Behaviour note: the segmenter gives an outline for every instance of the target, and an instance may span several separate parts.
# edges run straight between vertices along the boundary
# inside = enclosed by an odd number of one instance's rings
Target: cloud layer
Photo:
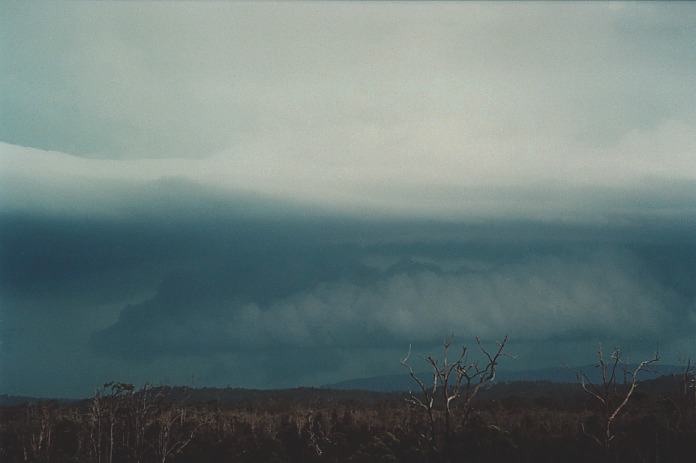
[[[117,323],[94,337],[95,344],[103,350],[141,355],[199,351],[236,351],[293,348],[313,349],[387,346],[405,342],[432,345],[450,331],[468,339],[478,335],[489,338],[512,332],[518,341],[572,337],[612,338],[617,339],[664,338],[677,328],[690,332],[695,328],[694,301],[657,282],[641,268],[642,263],[626,255],[605,252],[582,256],[545,256],[477,271],[462,268],[444,272],[438,265],[401,261],[367,282],[342,279],[320,283],[262,304],[233,293],[227,298],[210,300],[202,295],[211,293],[188,281],[178,281],[163,286],[153,300],[125,309]]]
[[[205,384],[271,387],[316,384],[398,370],[398,357],[411,342],[421,351],[429,350],[450,332],[465,342],[477,334],[487,340],[510,333],[515,351],[522,354],[515,367],[584,363],[598,340],[649,351],[659,341],[668,359],[692,352],[696,319],[696,248],[690,226],[637,224],[589,225],[495,221],[483,223],[402,222],[290,216],[273,218],[241,215],[233,207],[193,214],[184,209],[178,214],[132,216],[128,219],[78,216],[1,215],[0,247],[2,263],[1,388],[7,392],[72,395],[89,393],[91,387],[107,379],[188,383],[193,375]]]
[[[84,2],[63,4],[2,4],[0,10],[0,157],[0,393],[82,395],[107,380],[185,383],[194,375],[204,384],[270,387],[316,384],[398,370],[398,358],[410,343],[426,352],[451,331],[464,341],[476,335],[489,339],[510,333],[521,367],[586,362],[596,341],[618,342],[641,353],[661,341],[667,355],[694,354],[696,311],[696,94],[692,90],[696,66],[696,7],[691,4],[376,2],[239,3],[215,2]]]
[[[523,215],[569,219],[576,211],[584,216],[593,191],[606,191],[611,200],[648,189],[662,195],[674,181],[692,188],[696,175],[693,153],[696,148],[696,98],[691,90],[696,60],[696,8],[688,4],[557,5],[401,4],[330,3],[286,4],[140,4],[126,3],[105,4],[4,6],[2,60],[9,68],[0,81],[3,111],[0,132],[3,171],[9,176],[55,184],[127,183],[177,176],[197,184],[258,193],[352,212],[446,217]],[[37,148],[24,151],[13,145]]]

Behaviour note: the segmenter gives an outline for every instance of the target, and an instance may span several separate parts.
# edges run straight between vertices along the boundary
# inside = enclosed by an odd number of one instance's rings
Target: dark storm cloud
[[[512,336],[523,367],[535,362],[584,362],[598,339],[650,350],[658,340],[672,353],[696,353],[696,162],[693,6],[652,4],[382,4],[184,3],[93,2],[69,4],[7,4],[0,15],[0,61],[9,64],[0,84],[0,392],[75,395],[107,380],[188,382],[192,375],[207,383],[266,387],[316,384],[399,369],[397,360],[409,343],[428,350],[452,330],[462,338]]]
[[[206,354],[219,351],[247,350],[251,347],[237,338],[225,335],[224,328],[234,314],[234,308],[248,304],[266,304],[289,297],[298,292],[325,282],[345,279],[366,284],[377,275],[376,271],[359,263],[355,248],[313,246],[305,242],[294,242],[294,249],[284,241],[273,243],[255,243],[250,240],[239,244],[246,250],[240,253],[221,250],[220,258],[208,263],[199,262],[167,276],[160,285],[154,297],[142,303],[124,308],[117,323],[95,335],[92,343],[98,351],[125,355],[136,358],[154,355]],[[263,344],[262,333],[249,332],[250,336]]]
[[[469,262],[473,255],[450,251],[449,271],[437,263],[442,260],[427,254],[409,255],[409,247],[402,246],[399,259],[380,271],[356,263],[353,254],[327,253],[329,261],[342,270],[338,273],[305,255],[287,255],[280,259],[257,256],[258,261],[231,271],[213,270],[205,276],[181,275],[167,278],[153,299],[124,309],[117,323],[94,336],[93,344],[99,351],[130,356],[167,355],[294,348],[341,348],[397,346],[411,342],[432,343],[451,330],[467,337],[478,335],[489,337],[512,331],[518,340],[549,339],[564,337],[610,336],[616,339],[665,338],[694,329],[694,294],[689,283],[694,281],[694,272],[685,270],[694,263],[693,247],[677,258],[675,249],[660,249],[673,255],[655,264],[668,267],[650,270],[655,249],[647,248],[633,250],[587,245],[580,251],[572,245],[551,250],[535,249],[527,243],[522,259],[500,254]],[[651,273],[668,274],[679,270],[684,285],[674,284]]]
[[[681,354],[693,349],[696,301],[696,246],[690,214],[662,216],[663,206],[592,223],[481,220],[359,219],[248,194],[230,195],[175,179],[133,187],[110,198],[111,204],[121,204],[117,212],[56,214],[49,210],[5,211],[0,218],[0,257],[2,261],[1,387],[4,391],[70,395],[89,393],[91,386],[110,379],[188,382],[192,376],[207,384],[274,387],[322,383],[398,369],[398,358],[409,343],[426,350],[452,331],[463,340],[478,335],[491,339],[508,332],[517,343],[521,368],[542,357],[546,363],[585,362],[590,345],[600,339],[651,348],[657,340]],[[687,197],[678,210],[689,210]]]

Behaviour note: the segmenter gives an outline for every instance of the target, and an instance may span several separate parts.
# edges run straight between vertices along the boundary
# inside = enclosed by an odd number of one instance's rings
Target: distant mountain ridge
[[[53,402],[61,405],[65,405],[78,402],[80,399],[51,398],[44,398],[25,396],[19,396],[4,394],[0,394],[0,406],[6,407],[27,404],[36,404],[48,402]]]
[[[168,399],[186,402],[217,402],[223,404],[253,403],[258,401],[277,402],[356,400],[364,403],[383,399],[391,393],[403,393],[418,388],[408,374],[393,374],[347,380],[318,387],[301,387],[285,389],[259,389],[202,387],[194,388],[186,386],[157,386],[152,390],[164,393]],[[535,395],[561,391],[570,391],[577,382],[577,371],[583,371],[593,383],[600,381],[600,372],[592,365],[581,367],[554,367],[526,370],[500,370],[488,395],[496,396],[517,395]],[[684,371],[683,367],[671,365],[659,365],[641,373],[639,379],[652,388],[658,390],[672,390],[675,379],[671,375],[679,375]],[[19,396],[0,394],[0,407],[10,407],[28,404],[37,404],[51,402],[64,405],[82,402],[89,398],[75,399]],[[419,377],[427,384],[430,378],[430,372],[420,372]],[[622,372],[617,372],[622,383]]]
[[[581,371],[593,382],[601,382],[601,373],[593,364],[579,367],[553,367],[525,370],[498,370],[495,381],[499,383],[506,382],[530,382],[577,383],[577,373]],[[325,389],[346,390],[361,390],[377,392],[406,392],[418,387],[407,374],[394,374],[352,379],[320,386]],[[672,365],[655,365],[648,371],[642,371],[639,375],[639,380],[649,380],[668,375],[678,374],[683,371],[683,367]],[[426,384],[432,374],[428,372],[422,372],[417,374]],[[619,377],[619,382],[623,382],[623,369],[616,372]],[[628,365],[629,370],[634,369],[636,365]]]

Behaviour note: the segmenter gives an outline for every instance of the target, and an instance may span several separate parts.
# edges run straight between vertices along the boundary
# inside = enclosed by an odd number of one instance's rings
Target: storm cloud
[[[4,273],[3,350],[4,388],[20,390],[54,369],[58,379],[49,387],[67,394],[85,391],[83,380],[97,384],[104,377],[122,377],[134,381],[190,382],[192,376],[207,384],[265,387],[315,384],[398,369],[398,358],[409,344],[427,352],[451,332],[464,342],[478,335],[490,341],[509,332],[518,356],[516,368],[537,366],[541,357],[546,365],[586,362],[593,344],[601,340],[650,351],[658,342],[669,359],[693,351],[696,322],[696,248],[690,228],[672,224],[565,225],[530,222],[463,223],[374,221],[329,217],[275,219],[239,216],[233,206],[212,216],[185,210],[163,223],[157,216],[112,222],[102,218],[4,217],[3,259],[14,271]]]
[[[237,351],[281,348],[375,347],[410,342],[431,345],[450,331],[470,339],[477,335],[489,338],[514,331],[517,341],[584,336],[604,337],[616,339],[657,338],[672,336],[673,331],[690,334],[696,326],[696,309],[692,295],[681,295],[650,277],[636,257],[609,252],[595,252],[591,255],[535,256],[521,262],[492,265],[488,268],[473,270],[466,265],[449,272],[434,264],[421,264],[410,260],[400,261],[366,281],[367,271],[360,271],[363,281],[344,278],[307,285],[284,297],[277,297],[267,302],[232,292],[228,298],[208,300],[213,291],[187,278],[172,278],[160,287],[156,297],[140,305],[127,307],[121,314],[118,322],[95,336],[96,345],[108,351],[117,352],[122,349],[141,355],[152,352],[164,355],[175,352]],[[278,284],[272,276],[266,275],[265,280],[272,289]],[[293,261],[283,275],[294,275]],[[269,262],[268,269],[276,268],[277,262]]]
[[[498,4],[419,2],[236,3],[216,2],[83,2],[3,5],[0,20],[0,318],[0,393],[81,396],[107,380],[269,387],[312,385],[399,370],[398,360],[409,344],[428,352],[451,332],[463,342],[511,335],[517,368],[587,362],[596,342],[619,343],[639,355],[660,346],[669,362],[696,353],[696,96],[692,89],[696,66],[696,7],[689,4]]]

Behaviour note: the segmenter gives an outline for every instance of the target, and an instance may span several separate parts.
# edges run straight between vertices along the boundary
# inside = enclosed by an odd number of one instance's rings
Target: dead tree
[[[411,345],[406,356],[400,363],[409,370],[409,374],[420,390],[417,395],[410,391],[406,399],[407,403],[424,410],[428,419],[430,432],[429,439],[435,449],[437,432],[436,417],[436,403],[441,401],[444,418],[445,438],[449,440],[452,430],[451,422],[454,401],[460,399],[463,423],[467,424],[474,399],[478,394],[480,390],[494,381],[498,364],[501,356],[505,355],[504,350],[509,336],[505,336],[502,342],[497,343],[497,349],[492,353],[485,349],[477,336],[476,341],[479,349],[484,356],[483,365],[477,361],[467,362],[468,347],[463,346],[456,360],[450,362],[449,355],[449,350],[452,344],[452,336],[445,340],[443,344],[443,355],[441,360],[429,356],[425,359],[432,371],[432,381],[427,384],[417,376],[409,362],[411,354]]]
[[[679,391],[676,402],[674,404],[679,416],[677,427],[680,428],[685,424],[690,427],[696,424],[696,367],[689,357],[682,372],[678,377],[679,383]]]
[[[412,379],[418,386],[420,390],[420,398],[410,391],[406,401],[413,406],[422,408],[425,412],[428,418],[429,428],[430,429],[429,438],[432,446],[435,447],[435,434],[434,402],[437,391],[439,379],[439,375],[433,372],[432,385],[428,386],[417,376],[412,367],[408,362],[411,355],[411,345],[409,345],[409,349],[405,358],[401,360],[401,364],[409,370],[409,374]]]
[[[102,445],[103,437],[102,428],[104,416],[106,412],[106,409],[103,398],[103,391],[98,388],[90,402],[88,413],[90,449],[93,462],[102,463]]]
[[[485,358],[483,368],[476,361],[468,364],[462,363],[458,366],[457,373],[456,398],[461,396],[463,400],[464,422],[467,423],[472,409],[472,403],[475,398],[481,389],[487,386],[495,380],[498,364],[501,356],[512,356],[504,352],[505,347],[509,339],[507,334],[502,341],[497,343],[498,349],[492,354],[483,347],[478,337],[475,338],[480,351],[484,354]]]
[[[29,406],[26,410],[26,429],[21,433],[23,460],[26,462],[36,462],[49,463],[52,451],[54,419],[53,413],[49,406],[45,405]]]
[[[123,415],[127,410],[132,396],[135,391],[135,387],[131,384],[116,382],[111,382],[103,385],[103,389],[110,390],[110,394],[105,396],[106,402],[106,409],[108,414],[109,436],[108,463],[113,463],[116,440],[115,432],[118,425],[120,425],[123,435],[126,432]]]
[[[155,449],[158,460],[162,463],[166,463],[170,457],[173,457],[181,453],[193,440],[200,427],[206,422],[201,420],[196,423],[187,420],[187,413],[185,407],[171,407],[161,411],[157,419],[157,425],[158,429],[157,438]]]
[[[90,402],[88,412],[89,434],[92,458],[97,463],[112,463],[115,459],[117,439],[116,432],[120,430],[124,440],[128,427],[125,423],[124,415],[127,411],[135,390],[133,385],[125,383],[110,382],[97,389]]]
[[[598,363],[596,367],[600,369],[601,383],[594,384],[583,372],[578,372],[578,378],[583,390],[600,404],[602,423],[601,436],[594,433],[587,432],[583,423],[581,427],[583,434],[589,437],[601,447],[607,451],[615,437],[614,428],[615,422],[629,402],[637,387],[639,373],[645,370],[652,364],[659,361],[659,352],[656,352],[653,358],[640,362],[635,368],[631,369],[623,363],[620,348],[614,348],[607,362],[605,358],[601,344],[600,344],[597,351]],[[624,379],[623,384],[618,383],[618,375],[622,371]]]
[[[137,393],[132,396],[129,405],[129,426],[131,427],[132,439],[129,439],[128,450],[131,460],[137,463],[142,463],[146,460],[147,446],[147,433],[152,424],[159,409],[159,404],[163,399],[161,391],[154,391],[151,385],[145,383]]]
[[[689,408],[693,408],[696,412],[696,367],[689,358],[687,364],[682,374],[682,380],[681,391]]]

